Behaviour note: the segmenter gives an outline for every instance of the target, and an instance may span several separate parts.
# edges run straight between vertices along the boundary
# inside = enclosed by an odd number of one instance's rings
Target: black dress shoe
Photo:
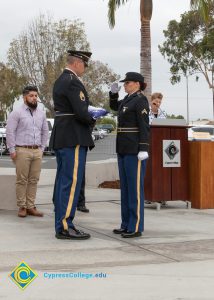
[[[142,236],[142,233],[140,232],[125,232],[127,233],[123,233],[120,235],[124,238],[129,238],[138,237]]]
[[[113,232],[115,234],[120,234],[125,233],[128,231],[125,229],[122,228],[118,229],[114,229]]]
[[[78,209],[77,210],[85,213],[89,213],[89,209],[87,208],[85,207],[87,206],[80,206],[76,208]]]
[[[56,233],[55,237],[58,239],[68,239],[83,240],[88,239],[90,238],[90,234],[84,232],[80,230],[78,230],[75,228],[69,228],[68,230],[64,230],[61,232],[60,233]]]

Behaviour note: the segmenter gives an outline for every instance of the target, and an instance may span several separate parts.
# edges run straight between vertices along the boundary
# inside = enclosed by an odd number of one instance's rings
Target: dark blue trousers
[[[85,206],[85,169],[84,171],[81,187],[79,197],[77,205],[77,207]]]
[[[118,161],[120,181],[121,193],[121,220],[122,218],[121,228],[128,230],[130,232],[140,232],[144,231],[144,180],[146,165],[146,161],[144,160],[142,161],[138,160],[137,155],[122,155],[118,154]]]
[[[74,227],[73,221],[75,214],[84,172],[85,168],[86,158],[86,147],[77,146],[70,148],[66,148],[60,149],[55,151],[56,155],[57,167],[57,172],[55,182],[54,192],[53,199],[55,207],[55,229],[57,233],[63,230],[67,230]]]

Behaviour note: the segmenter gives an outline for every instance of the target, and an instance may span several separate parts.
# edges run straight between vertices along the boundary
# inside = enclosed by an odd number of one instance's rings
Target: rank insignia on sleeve
[[[81,90],[80,93],[80,99],[83,101],[85,101],[85,96],[83,92]]]
[[[145,114],[143,113],[148,114],[147,110],[145,108],[142,112],[142,114]]]

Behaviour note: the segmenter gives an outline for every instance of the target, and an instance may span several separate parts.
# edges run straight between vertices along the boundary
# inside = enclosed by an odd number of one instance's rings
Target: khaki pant
[[[24,207],[28,209],[35,207],[35,202],[37,187],[37,183],[39,179],[41,170],[42,154],[42,150],[38,149],[30,149],[18,147],[16,149],[17,156],[15,161],[16,169],[16,187],[17,207]]]

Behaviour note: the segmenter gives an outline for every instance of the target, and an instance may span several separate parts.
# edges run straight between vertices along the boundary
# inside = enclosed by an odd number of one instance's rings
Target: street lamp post
[[[186,93],[187,107],[187,123],[189,126],[189,87],[188,76],[186,73]]]

